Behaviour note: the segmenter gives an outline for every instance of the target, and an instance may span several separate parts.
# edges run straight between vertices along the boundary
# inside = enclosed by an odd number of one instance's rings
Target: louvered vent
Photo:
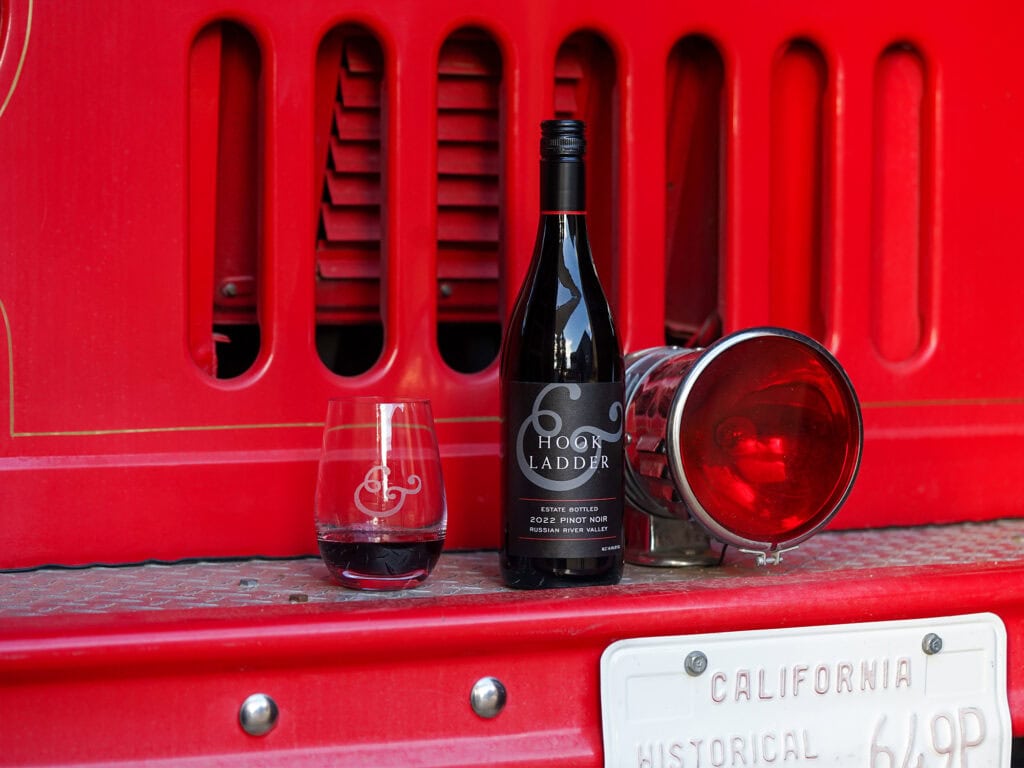
[[[617,245],[615,225],[617,213],[617,178],[614,166],[614,139],[617,122],[615,110],[617,88],[616,67],[613,53],[605,41],[594,33],[580,32],[567,39],[559,49],[555,64],[554,112],[556,117],[562,119],[580,119],[586,122],[587,144],[586,168],[587,172],[586,187],[588,214],[588,231],[596,265],[604,290],[614,304],[615,256]]]
[[[317,345],[322,361],[335,372],[350,375],[367,371],[380,355],[383,341],[381,310],[382,200],[382,55],[378,42],[363,30],[344,28],[325,38],[318,59],[318,129],[326,141],[317,247]]]
[[[484,33],[474,30],[459,30],[448,39],[439,54],[437,91],[438,149],[437,188],[438,294],[439,320],[438,341],[441,354],[451,367],[466,373],[483,369],[495,359],[500,343],[500,323],[498,307],[501,199],[501,95],[502,65],[497,45]]]

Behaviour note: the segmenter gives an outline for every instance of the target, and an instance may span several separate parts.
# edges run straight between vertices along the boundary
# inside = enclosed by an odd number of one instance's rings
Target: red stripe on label
[[[529,502],[541,502],[549,504],[565,504],[604,501],[616,501],[617,497],[592,498],[574,499],[562,499],[540,498],[520,497],[519,500]]]
[[[579,538],[556,538],[534,537],[519,537],[519,541],[590,541],[613,540],[618,538],[615,536],[607,536],[603,537]]]

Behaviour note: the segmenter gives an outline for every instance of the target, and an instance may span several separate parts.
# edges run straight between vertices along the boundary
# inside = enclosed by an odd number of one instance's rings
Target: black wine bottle
[[[589,584],[614,584],[620,580],[623,566],[623,358],[608,302],[599,281],[588,240],[584,178],[584,126],[580,120],[548,120],[541,123],[540,220],[532,261],[505,334],[501,359],[503,422],[503,539],[499,562],[505,585],[517,588],[541,588]]]

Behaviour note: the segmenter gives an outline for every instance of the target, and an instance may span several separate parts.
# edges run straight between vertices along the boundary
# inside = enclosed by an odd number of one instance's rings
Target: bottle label
[[[623,385],[619,383],[535,383],[511,382],[508,386],[507,505],[506,516],[508,553],[521,557],[574,558],[602,557],[622,549],[623,469]]]

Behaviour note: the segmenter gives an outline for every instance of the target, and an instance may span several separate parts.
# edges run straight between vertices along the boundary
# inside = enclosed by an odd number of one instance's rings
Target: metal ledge
[[[29,571],[0,573],[0,619],[54,614],[228,608],[314,603],[389,602],[512,592],[501,585],[495,552],[445,552],[428,582],[416,589],[390,593],[352,591],[334,584],[318,557],[281,560],[203,561],[78,568],[49,567]],[[981,523],[851,531],[823,532],[787,554],[779,565],[758,566],[750,555],[728,549],[722,566],[666,569],[627,565],[619,591],[643,585],[670,586],[677,589],[756,586],[783,576],[798,580],[826,577],[841,572],[902,568],[930,569],[941,566],[990,566],[1024,560],[1024,518]]]

